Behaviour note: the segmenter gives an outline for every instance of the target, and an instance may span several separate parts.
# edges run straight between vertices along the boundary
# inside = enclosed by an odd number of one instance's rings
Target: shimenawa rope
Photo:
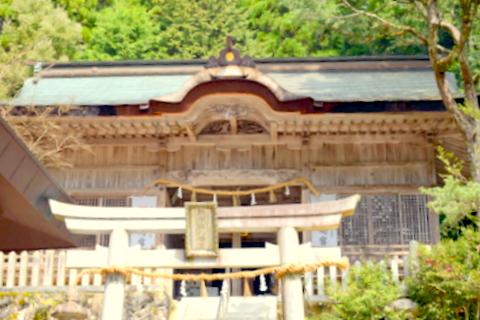
[[[298,183],[304,183],[308,188],[314,195],[319,196],[318,192],[309,181],[303,178],[297,178],[283,183],[267,187],[248,190],[229,191],[223,190],[213,190],[198,188],[193,187],[175,182],[168,180],[162,179],[156,180],[150,183],[143,191],[144,193],[153,186],[157,184],[163,184],[177,187],[183,189],[188,190],[195,193],[214,195],[235,196],[250,195],[254,193],[264,193],[273,191],[280,188],[284,188]]]
[[[75,281],[74,286],[78,283],[83,276],[89,274],[95,274],[120,273],[127,277],[133,274],[144,277],[191,281],[209,281],[229,279],[252,278],[262,275],[273,273],[275,274],[275,278],[280,279],[286,274],[301,273],[305,273],[313,271],[321,267],[334,266],[344,270],[348,269],[349,265],[348,260],[323,260],[319,262],[308,264],[296,264],[294,263],[282,266],[264,268],[251,271],[242,271],[234,273],[214,274],[169,274],[154,272],[147,272],[128,267],[122,267],[114,265],[100,268],[94,268],[82,270],[77,276]]]

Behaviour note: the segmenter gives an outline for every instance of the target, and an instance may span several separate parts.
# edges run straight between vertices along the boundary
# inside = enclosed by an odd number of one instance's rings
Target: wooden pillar
[[[231,285],[232,290],[231,293],[232,296],[242,296],[242,284],[241,279],[233,279]],[[241,248],[241,233],[232,233],[232,248]],[[233,268],[231,273],[240,272],[241,268]]]
[[[303,204],[310,203],[310,190],[306,188],[303,188],[301,191],[301,203]],[[312,241],[312,232],[310,231],[303,231],[302,234],[302,240],[301,238],[302,243],[307,243]]]
[[[305,318],[302,282],[300,274],[286,274],[281,280],[282,301],[283,317],[284,320],[296,320]],[[278,241],[280,253],[280,259],[281,265],[286,265],[292,263],[298,263],[299,261],[298,255],[299,243],[298,233],[296,229],[292,227],[282,227],[278,232]]]
[[[301,156],[302,166],[301,171],[302,169],[302,177],[308,181],[310,181],[310,157],[309,140],[308,136],[302,138]],[[302,187],[301,194],[301,204],[306,203],[304,204],[310,203],[310,191],[307,187]],[[306,243],[311,242],[312,237],[311,235],[311,231],[302,231],[301,243]]]
[[[122,320],[125,290],[125,275],[118,273],[107,273],[104,294],[102,315],[101,320]],[[108,258],[108,265],[114,265],[122,267],[125,266],[126,260],[126,252],[129,246],[129,235],[125,230],[117,229],[112,231],[110,238]]]
[[[167,194],[167,190],[166,186],[163,185],[159,187],[158,192],[157,203],[157,207],[162,208],[167,207],[167,199],[168,195]],[[163,234],[156,234],[156,247],[163,245],[164,245],[165,239],[165,235]]]
[[[431,211],[427,208],[428,212],[427,214],[428,216],[429,227],[431,244],[435,245],[435,244],[439,243],[441,239],[440,230],[440,221],[439,216],[438,214]],[[426,200],[428,201],[426,202],[433,201],[432,197],[428,196]]]

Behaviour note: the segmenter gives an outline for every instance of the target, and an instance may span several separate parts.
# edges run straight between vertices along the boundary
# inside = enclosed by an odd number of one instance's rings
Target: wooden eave
[[[70,234],[67,230],[64,223],[54,218],[51,213],[48,204],[48,199],[52,198],[71,203],[74,202],[66,193],[53,179],[47,171],[30,152],[6,123],[0,118],[0,250],[32,250],[50,248],[62,248],[73,247],[79,243],[83,237]]]
[[[367,137],[375,135],[410,134],[439,135],[458,134],[458,130],[455,122],[450,113],[446,112],[380,113],[363,113],[341,114],[337,113],[323,114],[304,114],[292,112],[276,112],[270,109],[259,113],[264,117],[263,122],[269,124],[268,130],[271,135],[298,136],[348,136]],[[119,138],[189,138],[190,134],[199,135],[198,127],[211,120],[204,110],[194,110],[188,113],[174,114],[167,114],[156,116],[122,117],[96,117],[74,118],[61,118],[56,121],[63,130],[76,130],[83,129],[85,138],[90,139]],[[187,126],[192,131],[186,130]]]

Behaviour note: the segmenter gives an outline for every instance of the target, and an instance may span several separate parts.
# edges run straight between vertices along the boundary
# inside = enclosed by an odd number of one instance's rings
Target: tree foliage
[[[226,46],[225,40],[228,35],[232,35],[236,42],[235,46],[243,52],[251,36],[251,32],[247,27],[247,18],[245,10],[239,7],[235,1],[220,1],[202,0],[186,1],[152,0],[153,4],[153,12],[157,21],[160,25],[163,39],[162,44],[166,49],[166,53],[165,58],[187,59],[196,58],[207,58],[212,55],[218,55],[219,51]]]
[[[478,221],[476,214],[480,205],[480,183],[465,177],[462,172],[465,161],[460,160],[452,153],[447,152],[441,147],[437,147],[438,159],[442,161],[448,174],[441,175],[444,185],[430,188],[419,188],[423,193],[434,198],[428,204],[429,209],[438,214],[442,217],[441,231],[444,236],[456,238],[459,233],[464,221],[477,225]]]
[[[480,182],[480,123],[475,116],[479,108],[477,93],[479,78],[478,60],[479,46],[478,39],[480,32],[480,19],[478,19],[478,9],[480,0],[460,0],[456,1],[440,0],[418,0],[396,1],[376,0],[372,1],[360,0],[339,0],[338,17],[331,20],[333,26],[351,34],[364,34],[359,39],[367,42],[377,40],[387,41],[395,47],[407,47],[411,44],[423,46],[427,48],[439,91],[445,106],[452,113],[465,137],[469,153],[472,174],[474,181]],[[463,104],[458,103],[454,96],[445,74],[450,70],[456,70],[461,80],[465,96]]]
[[[332,307],[332,312],[324,313],[313,319],[324,320],[355,319],[362,320],[379,320],[383,319],[398,320],[408,319],[408,316],[402,311],[398,311],[388,308],[391,303],[400,297],[400,288],[393,279],[391,273],[386,267],[386,263],[375,263],[375,261],[369,261],[368,263],[350,268],[346,288],[334,289],[330,288],[330,298],[334,303]]]
[[[460,319],[480,319],[480,288],[479,284],[480,278],[480,256],[477,247],[480,242],[480,233],[470,229],[462,229],[463,235],[456,240],[446,239],[430,249],[424,247],[417,256],[417,269],[412,278],[407,281],[408,288],[410,297],[419,304],[420,315],[417,319],[437,319],[441,320]]]
[[[336,55],[340,52],[334,47],[334,37],[322,24],[318,19],[312,20],[299,19],[299,12],[294,8],[290,8],[285,4],[280,1],[270,0],[244,0],[239,4],[246,9],[248,16],[248,27],[252,32],[253,39],[249,46],[249,53],[256,57],[282,57],[305,56],[327,56]]]
[[[84,52],[80,53],[77,57],[83,60],[118,60],[141,59],[157,59],[165,57],[166,48],[162,45],[162,39],[160,27],[152,17],[151,12],[147,11],[145,7],[137,2],[124,0],[125,1],[117,1],[110,6],[104,8],[96,13],[94,16],[95,25],[88,32],[88,38],[90,39]]]
[[[0,5],[0,18],[2,23],[0,30],[0,100],[13,95],[22,84],[23,79],[29,75],[31,68],[25,65],[25,59],[48,61],[67,60],[72,57],[79,47],[81,39],[81,26],[71,21],[65,11],[60,8],[55,8],[50,0],[10,0]]]

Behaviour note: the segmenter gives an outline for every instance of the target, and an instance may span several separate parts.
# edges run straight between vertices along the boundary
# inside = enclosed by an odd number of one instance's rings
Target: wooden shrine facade
[[[56,119],[61,131],[80,133],[87,147],[63,151],[72,168],[51,168],[51,172],[63,187],[81,204],[104,206],[130,206],[130,196],[140,196],[145,186],[156,179],[165,179],[192,186],[216,189],[242,190],[281,183],[297,178],[306,178],[322,194],[337,198],[356,193],[364,195],[355,215],[344,218],[336,243],[355,255],[369,246],[383,247],[387,253],[407,245],[410,240],[432,243],[438,241],[438,218],[426,209],[427,198],[419,193],[418,187],[438,185],[437,174],[444,170],[435,157],[435,146],[439,144],[463,157],[465,151],[454,120],[443,108],[427,57],[373,57],[365,58],[257,60],[246,63],[236,58],[228,62],[225,51],[219,59],[207,61],[92,62],[49,65],[36,76],[37,82],[28,80],[15,102],[17,106],[74,104],[84,110],[75,116]],[[157,197],[157,206],[180,206],[192,196],[186,191],[180,200],[175,188],[159,186],[148,190],[148,195]],[[274,195],[276,204],[323,201],[310,196],[309,191],[298,184],[287,195],[281,190]],[[245,242],[272,240],[263,234],[243,236]],[[257,195],[257,205],[268,204],[270,194]],[[232,198],[218,197],[219,206],[232,206]],[[90,237],[85,244],[106,243],[106,238]],[[251,199],[247,196],[240,198],[241,205],[250,205]],[[196,195],[198,201],[212,201],[211,196]],[[310,241],[310,232],[303,233],[303,241]],[[231,242],[231,236],[225,235],[219,241]]]

